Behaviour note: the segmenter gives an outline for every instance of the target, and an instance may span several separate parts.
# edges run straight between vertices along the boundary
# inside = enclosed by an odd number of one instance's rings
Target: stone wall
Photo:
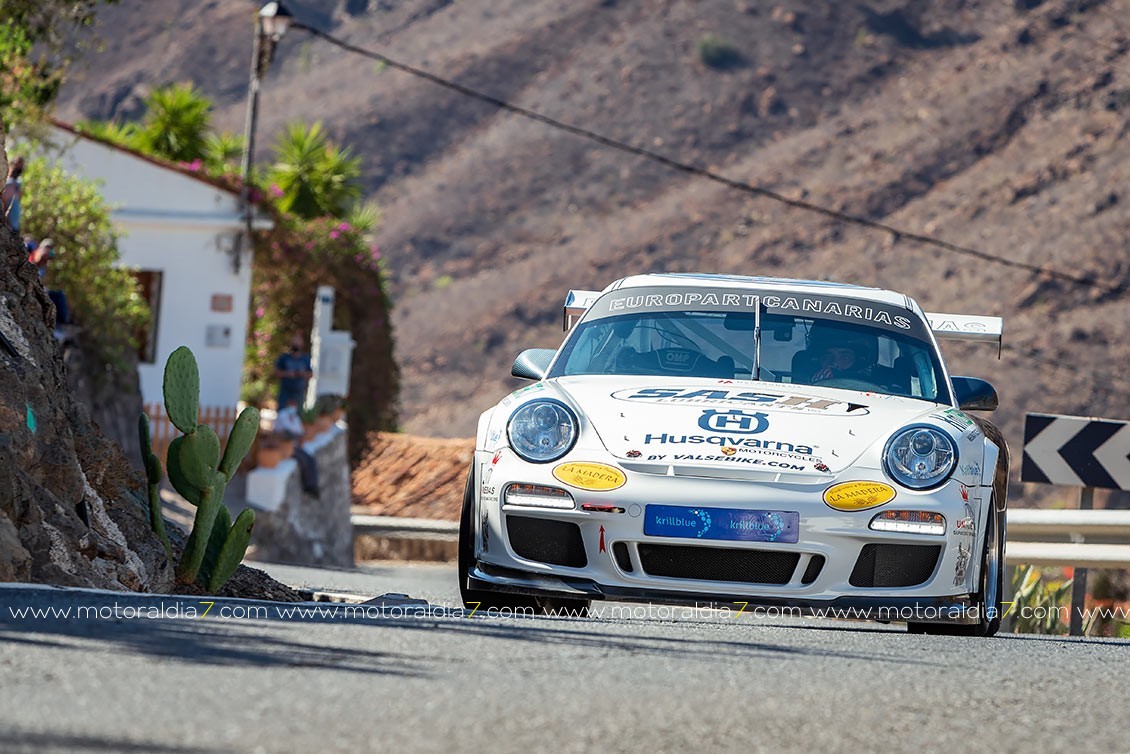
[[[248,558],[260,561],[350,568],[353,564],[353,532],[350,517],[351,494],[346,427],[340,423],[304,445],[304,449],[316,459],[320,489],[317,496],[304,492],[297,462],[289,459],[273,469],[255,469],[247,477],[247,504],[256,510],[256,521]]]

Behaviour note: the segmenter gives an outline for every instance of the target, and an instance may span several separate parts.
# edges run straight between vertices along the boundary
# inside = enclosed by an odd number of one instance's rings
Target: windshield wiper
[[[754,359],[752,377],[755,381],[760,380],[760,357],[761,333],[760,310],[761,310],[760,297],[758,297],[755,302],[754,351]]]

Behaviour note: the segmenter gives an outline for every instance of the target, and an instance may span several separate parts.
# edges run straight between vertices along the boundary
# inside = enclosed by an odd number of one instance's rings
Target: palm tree
[[[136,145],[141,151],[176,161],[187,162],[204,158],[206,154],[206,142],[210,129],[210,112],[213,104],[190,83],[170,85],[153,90],[144,101],[147,108],[136,137]]]
[[[300,121],[288,123],[275,145],[275,162],[268,173],[268,181],[276,186],[281,193],[278,203],[279,210],[308,219],[328,215],[336,217],[343,217],[361,196],[360,177],[360,158],[352,156],[348,150],[330,143],[320,121],[308,127]]]
[[[223,171],[227,168],[237,168],[241,160],[245,141],[243,137],[230,132],[210,133],[205,138],[203,162],[212,170]]]

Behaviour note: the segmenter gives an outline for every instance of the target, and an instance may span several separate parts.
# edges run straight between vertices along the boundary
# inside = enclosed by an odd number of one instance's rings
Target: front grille
[[[508,516],[506,520],[509,542],[515,553],[525,559],[551,564],[579,568],[587,565],[587,558],[581,533],[579,527],[574,523],[519,516]]]
[[[773,551],[675,545],[641,544],[637,546],[642,568],[648,575],[686,579],[765,584],[785,584],[790,581],[800,558],[799,553]]]
[[[612,545],[613,554],[618,565],[623,572],[630,573],[634,570],[627,545],[623,542],[617,542]]]
[[[941,545],[875,544],[868,544],[863,547],[852,572],[849,582],[852,586],[865,588],[876,587],[902,587],[915,586],[926,582],[934,572],[941,550]]]
[[[808,585],[814,582],[818,577],[825,563],[825,556],[817,554],[812,556],[801,580],[801,584]]]

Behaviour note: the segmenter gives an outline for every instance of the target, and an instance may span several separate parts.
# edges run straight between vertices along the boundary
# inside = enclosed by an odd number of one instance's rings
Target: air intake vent
[[[506,520],[509,542],[515,553],[525,559],[551,564],[579,568],[587,565],[587,558],[580,529],[576,524],[565,522],[519,516],[508,516]]]
[[[867,544],[862,549],[849,580],[852,586],[865,588],[876,587],[906,587],[919,585],[927,581],[934,572],[941,550],[941,545],[871,544]]]
[[[615,542],[612,547],[613,554],[617,564],[622,571],[629,573],[633,572],[633,567],[627,545],[623,542]]]
[[[793,552],[753,550],[675,545],[641,544],[638,547],[642,568],[648,575],[687,579],[766,584],[785,584],[789,582],[796,568],[800,555]]]
[[[801,583],[805,585],[812,584],[819,576],[825,563],[825,559],[823,555],[816,554],[812,556],[805,570]]]

